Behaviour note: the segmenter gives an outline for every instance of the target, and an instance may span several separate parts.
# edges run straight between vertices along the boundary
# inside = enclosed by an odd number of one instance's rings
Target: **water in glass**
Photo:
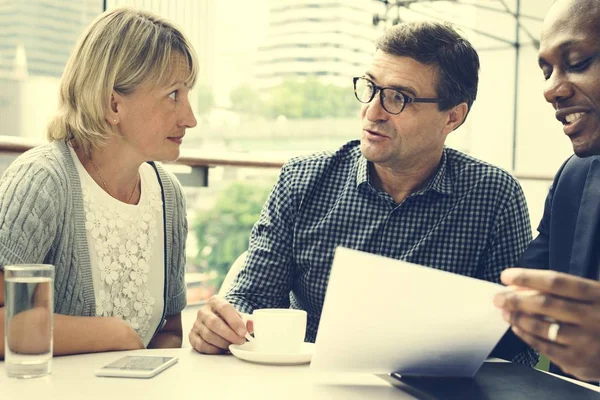
[[[8,274],[5,278],[6,292],[5,348],[6,370],[8,376],[22,378],[30,378],[50,374],[50,367],[52,355],[53,307],[53,286],[51,277],[29,276],[12,276]]]

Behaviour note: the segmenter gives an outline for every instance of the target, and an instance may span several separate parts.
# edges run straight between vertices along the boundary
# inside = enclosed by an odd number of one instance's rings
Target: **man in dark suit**
[[[600,3],[596,0],[559,0],[554,3],[544,21],[539,54],[539,63],[547,83],[544,93],[546,99],[556,109],[556,117],[563,125],[563,131],[571,140],[575,155],[566,161],[557,174],[546,201],[544,214],[538,229],[539,234],[522,256],[518,265],[525,268],[507,269],[502,275],[502,282],[516,289],[497,296],[494,303],[504,310],[505,319],[511,323],[513,332],[525,342],[547,356],[552,361],[551,371],[570,374],[582,380],[600,381],[600,285],[599,278],[600,256],[600,151]]]

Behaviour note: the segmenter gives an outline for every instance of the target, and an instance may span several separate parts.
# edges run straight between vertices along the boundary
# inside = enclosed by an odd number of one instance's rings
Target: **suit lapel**
[[[572,253],[569,272],[574,275],[583,277],[587,276],[588,267],[593,260],[595,246],[594,243],[600,217],[600,160],[594,160],[591,165],[587,176],[585,186],[582,195],[573,241]]]

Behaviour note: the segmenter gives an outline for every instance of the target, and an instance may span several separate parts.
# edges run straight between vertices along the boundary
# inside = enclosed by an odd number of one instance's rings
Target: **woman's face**
[[[171,68],[162,84],[156,85],[153,81],[143,85],[128,95],[113,93],[113,112],[117,121],[116,125],[122,139],[121,144],[129,147],[135,153],[139,154],[141,161],[173,161],[179,157],[180,148],[186,129],[196,126],[197,122],[192,110],[188,97],[190,88],[185,86],[184,82],[189,75],[189,68],[186,57],[178,53],[172,56]]]

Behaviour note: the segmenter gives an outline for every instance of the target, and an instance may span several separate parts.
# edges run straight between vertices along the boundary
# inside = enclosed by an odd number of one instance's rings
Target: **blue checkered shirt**
[[[518,182],[506,172],[450,148],[444,149],[439,170],[424,188],[413,193],[398,205],[388,193],[374,187],[369,175],[370,164],[361,154],[359,141],[351,141],[333,153],[322,153],[293,159],[284,165],[257,222],[252,230],[246,262],[226,297],[239,311],[249,313],[258,308],[290,307],[308,311],[307,341],[315,341],[335,248],[342,246],[498,283],[501,270],[513,266],[531,239],[531,230],[525,198]],[[537,354],[527,350],[517,361],[532,365],[537,359]]]

